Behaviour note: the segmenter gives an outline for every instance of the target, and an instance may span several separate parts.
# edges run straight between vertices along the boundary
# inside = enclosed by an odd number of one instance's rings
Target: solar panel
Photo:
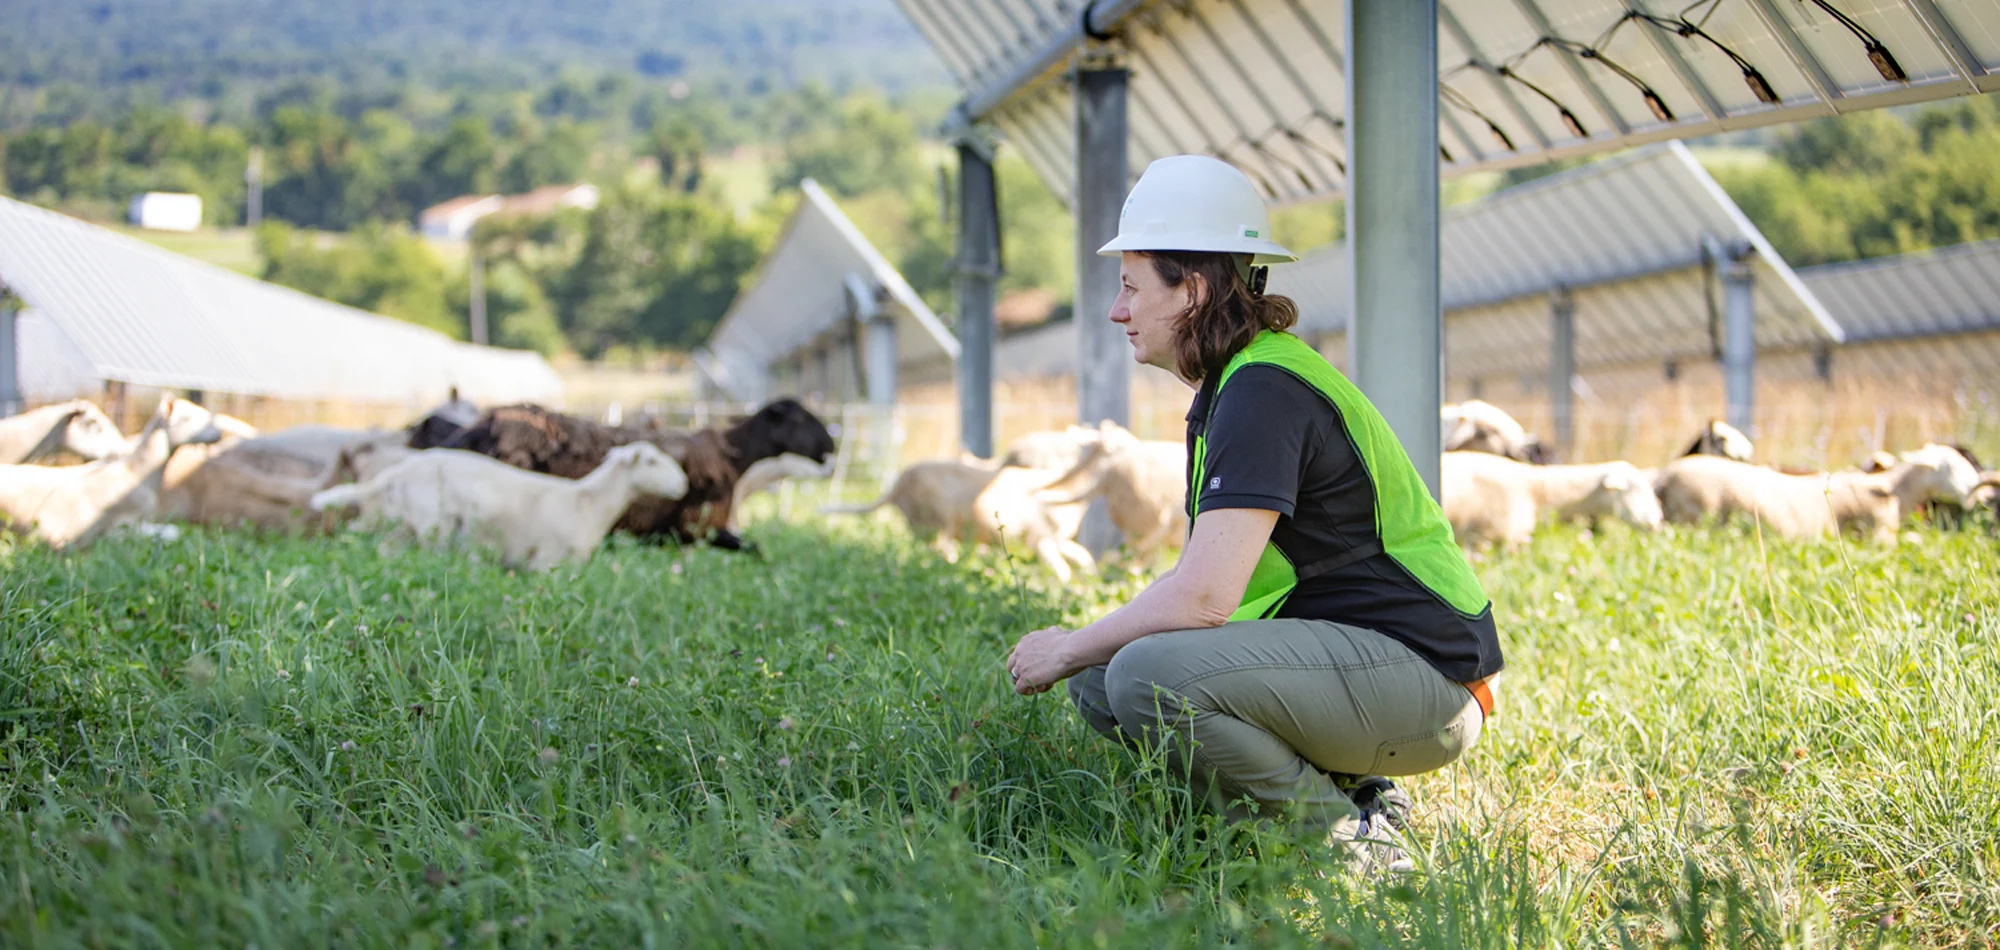
[[[802,199],[744,291],[739,294],[697,358],[697,365],[710,381],[739,401],[754,402],[769,398],[772,367],[825,343],[828,337],[851,329],[852,314],[847,291],[848,274],[856,275],[882,295],[881,306],[897,323],[898,363],[913,366],[942,356],[955,361],[959,351],[957,340],[894,267],[873,247],[817,183],[808,178],[802,184]]]
[[[1705,246],[1753,248],[1756,336],[1759,349],[1786,349],[1840,341],[1844,331],[1682,144],[1673,141],[1523,185],[1445,213],[1440,227],[1441,283],[1447,370],[1456,378],[1545,371],[1550,362],[1552,293],[1564,288],[1574,302],[1578,368],[1712,356],[1718,349],[1717,294],[1703,256]],[[1343,245],[1332,245],[1272,271],[1270,288],[1300,303],[1300,332],[1315,336],[1346,331],[1350,261]]]
[[[1861,110],[2000,90],[2000,5],[1988,0],[1717,0],[1692,7],[1667,0],[1439,0],[1440,158],[1445,176]],[[1095,28],[1115,34],[1104,47],[1131,68],[1129,168],[1135,176],[1155,157],[1184,152],[1210,153],[1239,165],[1274,203],[1338,195],[1344,184],[1344,4],[1312,0],[1099,0],[1086,6]],[[997,125],[1056,193],[1069,201],[1074,175],[1073,104],[1062,73],[1084,40],[1077,5],[1069,0],[898,0],[967,92],[968,118]]]
[[[453,385],[472,401],[560,401],[562,383],[539,354],[462,344],[436,331],[347,307],[165,251],[143,241],[30,205],[0,197],[0,281],[23,299],[36,321],[23,342],[24,380],[31,386],[72,386],[79,375],[149,387],[260,395],[288,399],[423,405],[441,401]],[[60,374],[41,373],[42,363],[63,368]]]

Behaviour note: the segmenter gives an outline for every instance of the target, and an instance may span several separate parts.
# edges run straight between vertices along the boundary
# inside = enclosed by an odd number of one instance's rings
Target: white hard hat
[[[1099,255],[1116,256],[1125,251],[1202,251],[1253,255],[1252,266],[1297,261],[1297,255],[1269,239],[1270,222],[1267,208],[1249,178],[1229,163],[1204,155],[1175,155],[1154,160],[1133,187],[1121,211],[1118,236],[1098,250]]]

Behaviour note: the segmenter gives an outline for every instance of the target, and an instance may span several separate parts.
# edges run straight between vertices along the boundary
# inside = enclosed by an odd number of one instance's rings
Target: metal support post
[[[959,165],[958,250],[955,271],[956,330],[961,349],[956,369],[960,410],[961,448],[979,458],[990,458],[993,454],[994,311],[996,283],[1001,270],[997,198],[990,143],[970,134],[957,142]]]
[[[1351,376],[1393,429],[1434,497],[1438,495],[1441,458],[1440,410],[1443,398],[1442,315],[1440,310],[1437,39],[1438,0],[1348,0],[1347,17],[1346,109],[1348,250],[1353,278],[1348,336]]]
[[[18,336],[18,311],[4,299],[0,297],[0,417],[10,416],[23,411],[25,401],[21,390],[19,370],[20,362]]]
[[[1089,426],[1105,420],[1129,425],[1132,352],[1122,328],[1107,319],[1120,288],[1120,258],[1099,256],[1096,250],[1117,235],[1119,218],[1128,187],[1128,72],[1124,67],[1086,60],[1075,73],[1076,169],[1076,280],[1074,316],[1078,331],[1077,380],[1080,424]],[[1078,541],[1099,555],[1117,545],[1118,535],[1101,500],[1089,506]]]
[[[1754,330],[1754,250],[1745,246],[1730,247],[1727,260],[1720,263],[1723,286],[1723,314],[1724,320],[1723,359],[1728,423],[1747,433],[1751,431],[1754,400],[1756,346]]]
[[[897,340],[894,320],[880,305],[875,288],[858,274],[849,273],[844,280],[856,325],[861,329],[863,356],[862,365],[867,402],[877,407],[893,407],[897,397]]]
[[[1554,434],[1558,449],[1566,459],[1574,446],[1574,423],[1573,418],[1575,362],[1575,307],[1573,295],[1567,287],[1559,286],[1551,293],[1551,353],[1548,385]]]
[[[1076,300],[1074,311],[1079,333],[1078,386],[1080,423],[1088,426],[1107,419],[1124,426],[1129,420],[1131,349],[1122,329],[1109,321],[1108,314],[1119,290],[1120,259],[1099,256],[1096,249],[1117,236],[1119,216],[1129,184],[1127,154],[1127,71],[1120,67],[1079,69],[1076,75],[1077,186],[1076,191]]]

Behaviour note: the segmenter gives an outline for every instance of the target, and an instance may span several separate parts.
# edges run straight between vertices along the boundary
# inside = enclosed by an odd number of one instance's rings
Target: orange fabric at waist
[[[1479,704],[1485,717],[1490,718],[1495,705],[1495,701],[1489,684],[1492,676],[1484,679],[1462,684],[1471,694]]]

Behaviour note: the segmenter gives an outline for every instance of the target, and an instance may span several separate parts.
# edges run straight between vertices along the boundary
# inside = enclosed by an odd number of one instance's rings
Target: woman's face
[[[1122,254],[1121,271],[1121,289],[1112,306],[1109,318],[1124,328],[1133,347],[1136,361],[1176,372],[1175,324],[1192,306],[1195,280],[1190,279],[1177,288],[1165,285],[1149,256],[1129,251]]]

